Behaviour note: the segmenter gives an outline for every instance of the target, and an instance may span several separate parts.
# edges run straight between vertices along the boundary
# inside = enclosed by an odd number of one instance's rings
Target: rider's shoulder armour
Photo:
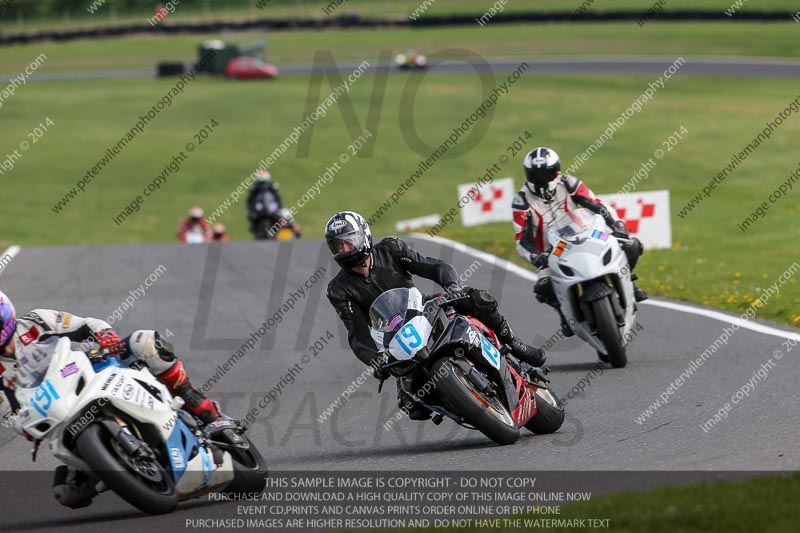
[[[514,197],[512,201],[512,210],[522,211],[523,210],[527,210],[529,207],[528,203],[526,199],[523,191],[519,191]]]
[[[564,174],[560,177],[570,195],[574,194],[577,190],[581,183],[578,177],[568,174]]]

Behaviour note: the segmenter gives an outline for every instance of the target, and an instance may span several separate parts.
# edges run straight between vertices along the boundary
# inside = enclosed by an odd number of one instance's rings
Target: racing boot
[[[52,491],[53,495],[60,504],[70,508],[75,509],[86,507],[91,504],[93,499],[97,494],[95,483],[91,477],[83,472],[77,470],[71,469],[65,465],[60,465],[55,469]]]
[[[499,328],[495,329],[496,336],[501,343],[509,346],[513,354],[519,359],[535,367],[540,367],[545,364],[546,360],[544,351],[527,344],[515,337],[506,319],[503,318]]]
[[[430,419],[433,412],[424,405],[416,400],[413,396],[401,388],[398,379],[398,406],[402,411],[406,412],[411,420],[421,421]]]
[[[181,397],[185,401],[184,408],[197,418],[205,425],[211,424],[219,418],[220,414],[215,403],[202,392],[194,387],[188,379],[185,372],[182,362],[178,360],[174,364],[170,369],[157,377],[170,391],[173,395]]]
[[[638,279],[638,275],[635,273],[631,273],[631,279],[633,286],[633,291],[635,302],[640,302],[648,299],[649,295],[635,283]]]
[[[633,283],[633,290],[634,298],[636,302],[641,302],[648,299],[649,297],[648,293],[644,290],[639,287],[636,283]]]

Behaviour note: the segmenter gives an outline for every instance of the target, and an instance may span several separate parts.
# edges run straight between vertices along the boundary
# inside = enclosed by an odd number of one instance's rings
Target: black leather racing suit
[[[404,241],[397,237],[386,237],[373,247],[371,273],[366,277],[348,269],[343,269],[328,285],[328,298],[347,328],[349,344],[357,357],[366,364],[371,364],[378,355],[375,343],[370,334],[368,313],[372,304],[383,292],[396,288],[410,288],[415,286],[411,275],[417,275],[435,282],[444,288],[458,284],[458,277],[455,268],[448,263],[435,258],[424,256],[414,250]],[[470,315],[480,320],[491,329],[502,327],[503,318],[497,309],[497,301],[486,291],[472,289],[472,299],[462,301],[455,306],[457,312]]]

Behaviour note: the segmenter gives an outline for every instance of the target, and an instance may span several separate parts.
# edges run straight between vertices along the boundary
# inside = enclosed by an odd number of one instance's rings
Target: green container
[[[231,59],[240,55],[238,46],[224,42],[220,40],[208,40],[198,47],[199,59],[197,66],[197,70],[211,74],[224,74],[226,66]]]
[[[198,49],[199,60],[197,64],[197,70],[211,74],[224,74],[227,65],[233,58],[242,56],[255,57],[260,57],[265,49],[265,41],[259,41],[239,46],[219,40],[209,40],[200,45]]]

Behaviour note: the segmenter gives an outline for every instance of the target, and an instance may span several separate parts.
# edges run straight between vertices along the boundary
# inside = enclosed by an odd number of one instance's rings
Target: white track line
[[[690,314],[699,315],[708,318],[731,324],[760,333],[784,339],[792,339],[800,341],[800,334],[780,329],[752,321],[743,319],[739,316],[730,315],[719,311],[663,300],[652,297],[641,304],[654,306]],[[499,266],[527,280],[535,282],[538,278],[537,274],[499,257],[476,249],[459,242],[446,238],[419,233],[413,233],[409,235],[423,240],[427,239],[442,245],[448,246],[460,252],[474,257],[487,263]]]
[[[16,245],[11,245],[0,257],[0,275],[3,272],[20,251],[22,248]],[[8,259],[6,263],[6,258]]]

